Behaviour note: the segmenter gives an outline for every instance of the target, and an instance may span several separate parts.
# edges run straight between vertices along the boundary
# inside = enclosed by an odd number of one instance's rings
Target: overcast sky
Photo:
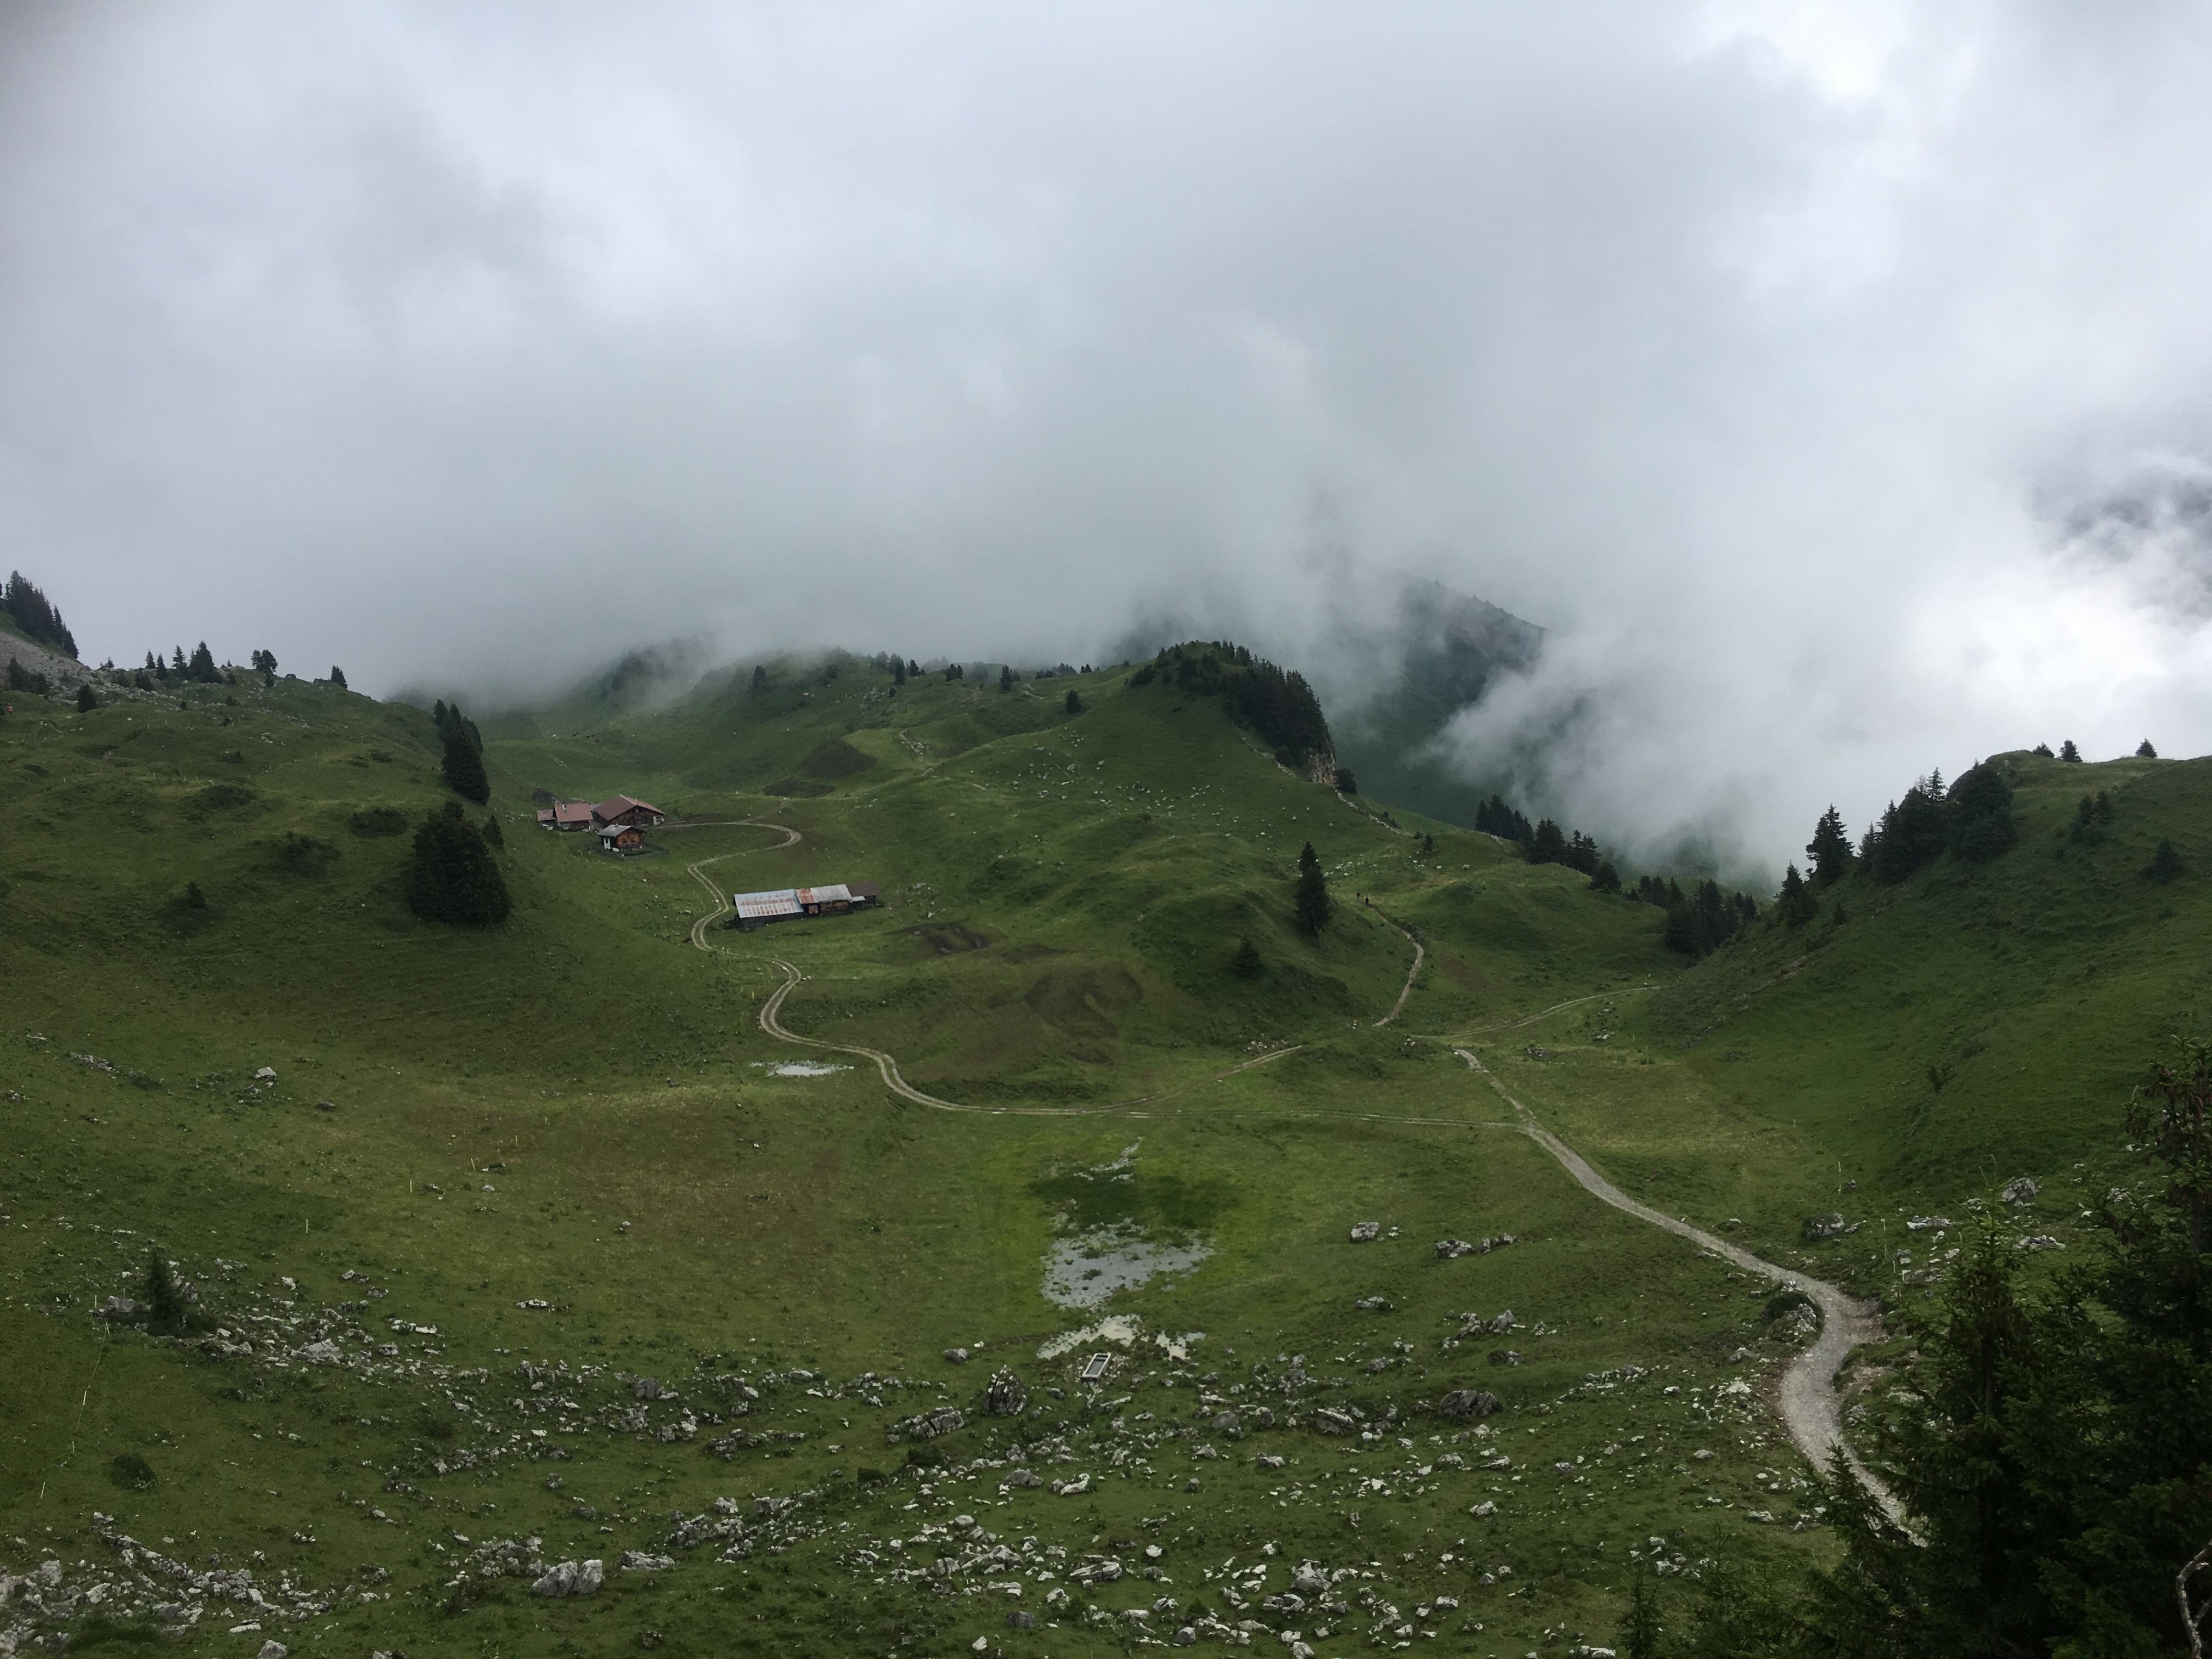
[[[1357,665],[1328,657],[1332,618],[1413,572],[1489,599],[1553,630],[1544,668],[1466,718],[1453,740],[1478,768],[1532,725],[1563,732],[1529,796],[1623,839],[1707,824],[1778,866],[1832,798],[1856,826],[1924,769],[2072,735],[2093,754],[2212,750],[2212,15],[2203,4],[1565,3],[884,5],[0,4],[0,557],[47,587],[93,660],[206,639],[231,659],[265,645],[301,672],[341,662],[362,689],[565,676],[642,641],[704,633],[727,652],[810,642],[971,657],[1092,655],[1140,615],[1181,614],[1304,654],[1342,696]]]

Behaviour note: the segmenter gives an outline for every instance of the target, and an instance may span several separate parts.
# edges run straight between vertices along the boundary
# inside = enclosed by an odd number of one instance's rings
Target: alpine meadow
[[[1487,800],[1475,830],[1356,793],[1304,678],[1233,644],[1193,641],[1113,668],[1029,671],[836,653],[738,664],[653,707],[610,686],[474,719],[265,670],[82,670],[15,701],[0,735],[17,821],[69,828],[18,845],[6,879],[4,1494],[9,1643],[238,1651],[1109,1654],[1147,1645],[1671,1654],[1904,1652],[1942,1630],[1965,1651],[2176,1651],[2172,1583],[2212,1526],[2201,1479],[2207,1062],[2173,1038],[2207,1029],[2210,763],[2012,752],[1911,787],[1859,849],[1830,814],[1777,899],[1617,867],[1591,839]]]

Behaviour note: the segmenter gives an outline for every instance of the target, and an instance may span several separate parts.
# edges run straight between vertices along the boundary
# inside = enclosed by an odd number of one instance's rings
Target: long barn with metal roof
[[[838,914],[877,906],[880,902],[878,884],[872,882],[850,883],[734,894],[732,900],[738,928],[748,932],[775,921],[818,915]]]

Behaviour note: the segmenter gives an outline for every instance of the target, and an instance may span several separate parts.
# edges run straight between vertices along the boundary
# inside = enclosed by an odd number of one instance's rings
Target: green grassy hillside
[[[2136,1062],[2132,1037],[2035,1050],[2043,1102],[2024,1129],[2002,1125],[2003,1079],[1968,1055],[1929,1112],[1820,1072],[1882,1056],[1888,1090],[2004,975],[1930,967],[1909,1011],[1876,986],[1919,951],[2027,952],[2029,919],[1979,933],[1987,891],[2076,894],[2066,937],[2182,1015],[2196,981],[2180,957],[2194,889],[2127,887],[2132,842],[2189,814],[2194,768],[2124,763],[2109,842],[2045,851],[2073,775],[2023,787],[2027,844],[1984,872],[1925,872],[1908,895],[1838,889],[1850,920],[1753,933],[1686,976],[1661,947],[1662,915],[1492,841],[1323,789],[1283,769],[1215,702],[1105,674],[997,687],[890,677],[845,659],[715,678],[673,708],[484,719],[512,918],[483,933],[419,923],[403,902],[410,825],[445,799],[428,716],[295,680],[18,713],[0,732],[15,844],[0,896],[10,1007],[0,1079],[0,1570],[58,1574],[0,1613],[78,1648],[164,1638],[208,1651],[667,1651],[1091,1654],[1250,1620],[1330,1655],[1437,1635],[1446,1651],[1521,1653],[1604,1640],[1650,1550],[1782,1572],[1822,1557],[1802,1469],[1760,1401],[1760,1378],[1790,1350],[1762,1317],[1769,1289],[1589,1200],[1527,1139],[1454,1050],[1464,1047],[1640,1196],[1796,1248],[1795,1218],[1855,1177],[1870,1209],[1982,1189],[1963,1148],[2081,1158],[2114,1138],[2089,1103]],[[692,927],[730,890],[855,878],[882,884],[883,909],[745,933]],[[533,827],[532,790],[642,796],[677,816],[635,860]],[[93,1317],[157,1249],[195,1282],[206,1328],[179,1342]],[[865,1062],[777,1042],[756,1021],[782,960],[805,974],[781,1014],[801,1034],[888,1050],[946,1113],[892,1095]],[[1339,919],[1315,942],[1291,927],[1291,879],[1309,840],[1330,872]],[[1983,997],[2001,1036],[2102,986],[2065,968],[2033,1001]],[[592,1598],[533,1597],[525,1560],[605,1562]],[[1028,1391],[1018,1414],[992,1415],[986,1385],[1004,1366]],[[1495,1415],[1441,1414],[1451,1389],[1492,1391]],[[1808,1254],[1859,1264],[1866,1232]],[[916,1418],[951,1406],[963,1425],[925,1437]],[[1436,1240],[1515,1242],[1443,1261]],[[1297,1593],[1290,1570],[1310,1559],[1332,1582]]]

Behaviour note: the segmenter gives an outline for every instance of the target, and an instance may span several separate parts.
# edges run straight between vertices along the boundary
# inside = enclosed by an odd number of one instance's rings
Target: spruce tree
[[[1249,934],[1241,937],[1239,946],[1233,959],[1233,969],[1241,978],[1258,978],[1264,971],[1264,964]]]
[[[2069,738],[2063,741],[2058,757],[2060,761],[2069,763],[2081,763],[2082,757],[2073,740]]]
[[[99,707],[99,701],[91,684],[88,681],[81,685],[76,701],[76,707],[80,713],[91,713]]]
[[[1591,890],[1602,893],[1617,894],[1621,890],[1621,880],[1613,865],[1608,860],[1601,860],[1592,874],[1589,884]]]
[[[251,653],[250,665],[263,675],[264,687],[272,686],[278,661],[273,653],[265,649],[257,649]]]
[[[2053,758],[2053,752],[2046,743],[2038,742],[2030,751],[2038,757],[2045,758]]]
[[[1334,784],[1337,791],[1346,794],[1358,794],[1358,789],[1355,775],[1352,769],[1339,767],[1334,773]]]
[[[176,1334],[183,1333],[189,1317],[187,1303],[167,1260],[156,1248],[149,1252],[146,1270],[140,1281],[137,1299],[145,1306],[147,1329],[156,1334]]]
[[[333,665],[330,672],[329,682],[336,690],[345,690],[349,689],[347,679],[343,671],[339,666]]]
[[[2162,884],[2176,880],[2183,872],[2183,865],[2179,854],[2170,840],[2162,838],[2158,843],[2153,857],[2142,873],[2147,878]]]
[[[480,832],[467,822],[458,802],[448,802],[443,811],[429,814],[416,833],[409,889],[410,908],[421,919],[484,927],[504,921],[511,910],[511,899],[491,853]]]
[[[1778,898],[1778,908],[1786,924],[1794,927],[1810,920],[1818,905],[1793,863],[1787,866],[1785,874]]]
[[[1648,1580],[1639,1576],[1632,1583],[1630,1603],[1617,1638],[1619,1651],[1624,1659],[1662,1659],[1661,1638],[1664,1630],[1660,1621],[1656,1595]]]
[[[442,768],[445,782],[462,797],[482,805],[489,800],[489,781],[483,758],[468,730],[457,726],[448,731],[445,739]]]
[[[1003,665],[999,682],[999,689],[1001,693],[1010,692],[1016,682],[1016,677],[1010,665]]]
[[[2142,741],[2135,752],[2136,757],[2142,758],[2157,758],[2157,751],[2148,738]]]
[[[486,817],[483,823],[480,833],[488,845],[495,848],[504,850],[504,839],[503,830],[495,815]]]
[[[1333,906],[1323,871],[1311,842],[1306,842],[1300,854],[1300,872],[1294,890],[1294,917],[1297,928],[1316,940],[1330,921]]]
[[[204,641],[198,645],[189,661],[188,674],[196,682],[205,684],[220,683],[221,677],[208,644]]]
[[[1066,694],[1064,703],[1065,712],[1070,715],[1079,714],[1084,711],[1084,704],[1078,690],[1071,687]]]
[[[1850,870],[1853,850],[1837,808],[1832,804],[1818,822],[1812,839],[1806,847],[1814,883],[1823,887],[1839,878]]]
[[[904,686],[908,678],[908,672],[903,659],[894,658],[891,664],[891,670],[895,685]]]

